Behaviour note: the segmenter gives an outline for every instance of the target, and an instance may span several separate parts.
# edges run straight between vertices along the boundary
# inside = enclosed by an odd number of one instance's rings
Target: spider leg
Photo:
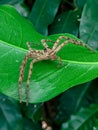
[[[28,42],[26,43],[29,50],[30,52],[32,50],[31,45],[30,47],[31,42]]]
[[[26,100],[26,106],[28,106],[29,98],[29,86],[32,73],[32,71],[34,63],[39,61],[41,59],[35,59],[33,60],[32,60],[30,64],[30,68],[28,74],[27,82],[26,87],[26,98],[27,102]]]
[[[29,51],[33,53],[33,54],[37,53],[35,54],[39,53],[37,54],[43,54],[44,52],[44,50],[33,50],[30,45],[31,43],[32,42],[27,42],[27,44]]]
[[[22,82],[24,78],[24,69],[27,61],[30,56],[30,53],[27,53],[23,60],[21,65],[20,68],[20,74],[18,82],[18,89],[19,93],[20,103],[22,103],[22,87],[21,89]]]
[[[46,43],[47,42],[49,42],[56,43],[51,40],[43,39],[41,41],[46,50],[48,51],[49,47]]]
[[[53,55],[58,52],[61,48],[69,42],[70,41],[66,41],[61,44],[55,49],[54,50],[51,55]]]
[[[68,36],[60,36],[55,43],[53,47],[53,49],[56,49],[59,43],[62,39],[66,39],[65,40],[74,44],[75,44],[85,47],[90,50],[93,51],[95,51],[93,49],[86,44],[81,41],[75,40],[72,39],[67,37]],[[62,45],[58,46],[62,48],[64,46]],[[65,42],[61,43],[63,44],[64,43],[65,46],[66,42]],[[58,49],[57,48],[57,50],[58,50]]]
[[[30,52],[35,55],[36,54],[38,56],[42,55],[43,53],[44,55],[44,50],[31,50]]]
[[[67,40],[60,45],[54,50],[53,54],[57,52],[64,46],[68,43],[70,43],[78,45],[85,47],[90,50],[92,51],[94,50],[87,45],[80,41],[70,39],[68,40]]]
[[[33,44],[33,46],[40,46],[40,44],[33,42],[26,42],[26,43],[29,49],[29,46],[31,48],[30,44]]]
[[[54,42],[51,40],[42,39],[41,41],[46,50],[48,50],[46,49],[50,47],[46,44],[46,42],[50,42],[54,43],[54,45],[52,49],[55,49],[58,45],[61,40],[61,39],[65,38],[66,37],[66,41],[68,38],[68,37],[65,36],[65,37],[64,36],[60,36],[57,40],[58,41]]]
[[[68,40],[69,38],[66,36],[59,36],[59,37],[54,44],[53,49],[52,47],[53,50],[57,48],[58,45],[62,39]]]

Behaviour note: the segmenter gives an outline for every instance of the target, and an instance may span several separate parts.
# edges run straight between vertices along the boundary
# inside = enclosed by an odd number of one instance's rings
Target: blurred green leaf
[[[25,17],[28,17],[30,11],[29,10],[25,4],[21,2],[20,2],[16,4],[14,4],[14,6],[21,15]]]
[[[42,104],[29,104],[29,106],[28,107],[24,107],[26,106],[25,102],[22,106],[22,110],[26,117],[27,117],[33,121],[35,121],[33,122],[41,120],[42,116]]]
[[[91,105],[90,107],[86,108],[82,108],[76,115],[72,115],[70,120],[67,122],[62,124],[62,126],[61,130],[90,130],[94,128],[94,123],[96,119],[96,116],[98,116],[98,105],[94,104],[96,105]]]
[[[33,7],[32,6],[32,10],[30,14],[29,19],[33,24],[37,31],[41,33],[42,34],[47,35],[48,33],[48,25],[50,25],[52,23],[55,16],[58,10],[58,8],[60,4],[61,0],[51,0],[53,1],[47,0],[36,0]]]
[[[0,0],[0,4],[12,4],[12,5],[22,1],[24,0]]]
[[[23,130],[23,124],[22,119],[23,119],[17,103],[12,100],[11,101],[8,97],[1,94],[0,95],[0,130]]]
[[[97,29],[98,23],[98,12],[97,14],[98,8],[98,0],[93,0],[95,1],[89,0],[87,0],[87,2],[84,7],[81,19],[80,26],[80,38],[85,41],[85,42],[91,46],[96,49],[98,49],[98,27]]]
[[[75,11],[71,10],[69,11],[65,11],[67,12],[62,13],[56,17],[54,21],[50,27],[49,32],[49,34],[62,33],[70,33],[75,35],[78,36],[79,21],[78,20],[80,16],[80,11],[78,10],[73,10]]]
[[[22,130],[42,130],[42,128],[41,123],[37,122],[31,122],[33,121],[27,118],[25,118],[23,119],[24,125],[24,129]]]
[[[75,0],[75,4],[79,7],[77,8],[83,8],[83,7],[87,1],[88,0]]]
[[[97,119],[96,118],[95,123],[93,127],[94,130],[98,130],[98,116]]]
[[[59,68],[57,68],[58,62],[60,61],[42,61],[34,65],[33,74],[30,85],[30,102],[36,103],[39,102],[43,102],[48,100],[54,97],[73,86],[86,82],[90,81],[98,76],[98,52],[94,53],[93,53],[85,48],[80,46],[69,44],[63,48],[59,51],[58,55],[62,58],[63,65]],[[32,26],[31,23],[26,20],[18,14],[18,13],[13,7],[9,6],[1,6],[0,9],[0,35],[0,62],[0,75],[0,92],[1,92],[10,96],[14,98],[18,99],[18,84],[19,68],[21,63],[24,56],[27,52],[26,45],[25,43],[28,41],[33,41],[31,42],[37,43],[38,41],[39,45],[40,45],[40,41],[42,38],[49,39],[55,41],[59,36],[64,35],[65,35],[73,39],[78,39],[72,35],[68,34],[63,34],[53,35],[46,37],[43,36],[37,33]],[[23,93],[23,101],[25,101],[25,88],[27,73],[28,68],[29,70],[29,65],[27,65],[26,70],[24,82],[22,87]],[[43,47],[39,46],[38,45],[38,49],[41,49]],[[52,43],[49,43],[50,46],[52,46]],[[6,38],[5,36],[6,33]]]
[[[59,104],[57,108],[57,114],[55,120],[55,121],[59,123],[59,124],[65,121],[69,118],[69,116],[75,112],[77,112],[80,108],[84,106],[88,106],[89,104],[88,98],[85,96],[87,96],[87,92],[90,86],[90,83],[86,83],[81,85],[76,86],[73,88],[71,88],[63,93],[60,97],[59,102]]]
[[[59,103],[57,107],[57,114],[55,118],[55,122],[58,124],[62,124],[61,123],[66,121],[69,117],[71,114],[75,113],[79,110],[80,110],[81,107],[86,107],[93,103],[98,104],[98,79],[94,79],[96,80],[80,85],[76,86],[72,88],[71,88],[63,93],[60,97],[59,99]]]
[[[93,80],[90,86],[88,93],[88,95],[90,98],[91,99],[90,102],[92,101],[92,103],[94,103],[98,104],[98,86],[97,88],[98,84],[98,78],[94,80]]]

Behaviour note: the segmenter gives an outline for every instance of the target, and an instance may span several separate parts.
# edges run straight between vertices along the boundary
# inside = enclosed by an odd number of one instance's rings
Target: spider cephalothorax
[[[19,85],[19,90],[20,104],[22,101],[22,87],[21,87],[24,77],[24,70],[26,63],[29,58],[32,58],[32,61],[31,61],[29,70],[28,75],[26,86],[26,101],[27,99],[26,103],[28,106],[29,98],[29,88],[30,80],[32,73],[32,71],[34,63],[35,63],[42,60],[57,60],[58,56],[56,54],[62,47],[68,43],[70,43],[80,45],[85,47],[89,49],[90,50],[92,50],[92,48],[91,48],[82,42],[77,40],[72,40],[74,39],[69,38],[66,36],[60,36],[56,41],[55,43],[54,41],[54,44],[52,48],[48,48],[50,47],[45,43],[49,42],[53,42],[50,40],[42,39],[41,41],[45,49],[43,50],[34,50],[30,47],[30,43],[28,41],[27,45],[29,50],[25,57],[24,58],[20,67]],[[63,42],[61,44],[61,42],[63,38]]]

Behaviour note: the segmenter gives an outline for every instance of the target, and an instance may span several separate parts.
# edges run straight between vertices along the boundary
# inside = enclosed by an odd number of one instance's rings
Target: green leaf
[[[53,1],[47,0],[36,0],[32,9],[31,13],[29,17],[29,19],[34,25],[37,31],[41,33],[42,34],[47,35],[48,33],[48,25],[50,25],[52,23],[55,16],[58,10],[58,8],[60,4],[61,0],[51,0]]]
[[[88,0],[75,0],[75,4],[80,8],[84,8],[83,7],[87,1]]]
[[[98,117],[95,121],[95,123],[93,128],[96,130],[98,130]]]
[[[98,49],[98,28],[97,30],[98,22],[98,12],[97,14],[98,8],[98,0],[93,0],[95,1],[89,0],[87,0],[87,2],[84,7],[81,19],[80,26],[80,38],[85,41],[85,42],[91,46],[96,49]]]
[[[33,121],[33,122],[37,122],[37,121],[41,120],[42,116],[42,104],[29,104],[29,106],[27,107],[25,107],[25,102],[22,106],[22,111],[26,117],[27,117]]]
[[[5,96],[1,94],[0,95],[0,130],[14,130],[12,129],[17,130],[23,130],[23,124],[22,119],[23,119],[17,103],[15,102],[17,101],[12,100],[6,96]]]
[[[25,4],[21,2],[14,4],[14,6],[21,15],[25,17],[28,17],[30,11],[29,10]]]
[[[28,21],[21,16],[19,14],[12,6],[8,5],[3,5],[5,6],[0,6],[0,22],[1,20],[0,25],[0,40],[1,40],[8,43],[9,45],[9,43],[13,45],[21,47],[25,47],[26,49],[26,44],[25,44],[28,40],[33,42],[35,41],[36,42],[40,42],[40,39],[42,39],[42,36],[35,31],[33,25]],[[34,41],[32,41],[33,38]],[[6,38],[5,36],[6,33]],[[36,40],[37,39],[39,40]]]
[[[43,130],[40,122],[31,122],[33,121],[27,118],[24,118],[23,122],[24,120],[24,129],[22,130]]]
[[[62,59],[62,61],[63,65],[59,68],[57,66],[59,61],[42,61],[35,64],[34,65],[33,72],[30,84],[29,93],[30,91],[30,102],[36,103],[39,102],[43,102],[48,100],[54,97],[63,92],[71,87],[82,83],[87,82],[97,77],[98,75],[98,52],[94,53],[93,53],[85,48],[77,45],[67,44],[65,47],[60,50],[58,54]],[[39,43],[39,46],[35,47],[36,46],[32,45],[33,48],[42,49],[42,46],[40,41],[42,38],[49,39],[55,41],[59,36],[64,35],[65,35],[73,39],[78,39],[72,35],[68,34],[58,34],[45,37],[36,32],[33,27],[32,24],[19,15],[17,11],[11,6],[0,6],[0,38],[0,88],[0,92],[1,92],[16,99],[18,99],[19,98],[18,93],[18,84],[19,70],[22,60],[24,57],[28,50],[25,43],[28,41],[32,41],[34,43]],[[28,72],[30,60],[27,64],[24,81],[23,84],[22,88],[23,92],[23,101],[25,101],[25,88]],[[49,46],[53,46],[52,43],[49,43]]]
[[[49,34],[62,33],[70,33],[75,35],[78,36],[79,21],[78,20],[80,16],[80,11],[78,10],[73,10],[75,11],[71,10],[69,11],[67,11],[62,13],[56,17],[54,21],[50,27],[49,32]]]
[[[0,4],[15,4],[21,1],[24,1],[22,0],[0,0]]]
[[[90,97],[90,104],[91,102],[94,103],[98,104],[98,86],[97,88],[98,84],[98,78],[94,80],[93,80],[90,87],[88,93],[89,91],[88,95],[89,94],[88,96]]]
[[[68,122],[62,124],[62,126],[61,130],[86,130],[87,129],[88,130],[93,129],[94,123],[96,121],[96,117],[98,114],[98,105],[94,104],[94,105],[89,106],[91,107],[86,108],[82,108],[76,115],[72,115],[71,118]]]

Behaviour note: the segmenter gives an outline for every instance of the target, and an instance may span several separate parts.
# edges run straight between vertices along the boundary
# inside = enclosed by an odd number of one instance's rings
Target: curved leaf
[[[34,65],[33,73],[30,85],[30,102],[36,103],[38,102],[42,102],[50,99],[54,97],[73,86],[79,84],[89,81],[97,77],[98,75],[98,52],[94,53],[93,53],[86,49],[80,46],[69,44],[62,48],[60,52],[59,50],[58,56],[62,57],[63,65],[59,68],[57,67],[58,63],[58,61],[43,61],[39,62]],[[25,43],[28,41],[32,41],[36,43],[39,43],[38,49],[42,49],[42,45],[40,44],[40,40],[43,38],[50,39],[54,41],[61,35],[65,35],[73,39],[77,38],[73,36],[68,34],[64,34],[52,35],[48,37],[45,37],[37,33],[32,26],[30,22],[29,22],[19,15],[15,9],[13,7],[9,6],[1,6],[0,9],[0,39],[0,70],[0,92],[1,92],[10,96],[14,98],[18,99],[18,84],[19,68],[21,64],[22,60],[24,56],[27,52],[26,45]],[[28,61],[24,78],[25,77],[22,88],[23,90],[23,99],[25,102],[25,87],[28,70],[30,61]],[[53,43],[49,43],[50,47]]]
[[[56,17],[54,21],[50,27],[49,32],[49,34],[62,33],[70,33],[75,35],[78,36],[79,21],[78,20],[80,16],[80,11],[78,10],[73,10],[75,11],[71,10],[69,11],[67,11],[62,13]]]
[[[83,7],[85,4],[87,0],[75,0],[76,7],[77,5],[78,7],[79,8],[83,8]]]
[[[57,113],[55,121],[60,123],[58,124],[62,124],[61,123],[66,121],[69,117],[71,114],[75,113],[82,107],[89,106],[87,105],[91,103],[91,101],[89,101],[89,98],[87,98],[88,91],[91,83],[89,81],[88,83],[82,84],[74,87],[66,91],[60,96],[59,103],[57,107]],[[98,93],[97,91],[96,93]]]
[[[0,129],[3,130],[14,130],[12,129],[17,130],[23,130],[23,124],[22,120],[23,120],[22,116],[17,103],[13,100],[12,100],[6,96],[5,96],[1,94],[0,95]]]
[[[39,38],[40,40],[42,37],[43,36],[39,34],[34,30],[33,25],[21,16],[19,14],[12,6],[8,5],[3,5],[5,6],[0,6],[0,40],[1,40],[14,45],[17,46],[22,47],[26,47],[26,44],[25,44],[28,40],[33,42],[32,40],[33,38],[34,42],[40,42]],[[5,36],[6,33],[6,38]],[[37,39],[39,40],[36,40]]]
[[[47,0],[36,0],[33,7],[29,17],[29,19],[34,25],[37,31],[45,35],[49,34],[48,33],[48,25],[50,25],[53,21],[54,18],[56,14],[61,1],[62,0],[51,0],[53,1]]]
[[[43,130],[40,122],[31,122],[33,121],[27,118],[25,118],[23,119],[24,123],[24,127],[23,130]]]
[[[98,2],[97,0],[91,1],[93,0],[87,0],[87,2],[84,7],[81,19],[80,26],[80,38],[85,41],[85,42],[91,46],[96,49],[98,49],[98,27],[97,29],[98,23],[98,12],[97,14],[98,8]]]

